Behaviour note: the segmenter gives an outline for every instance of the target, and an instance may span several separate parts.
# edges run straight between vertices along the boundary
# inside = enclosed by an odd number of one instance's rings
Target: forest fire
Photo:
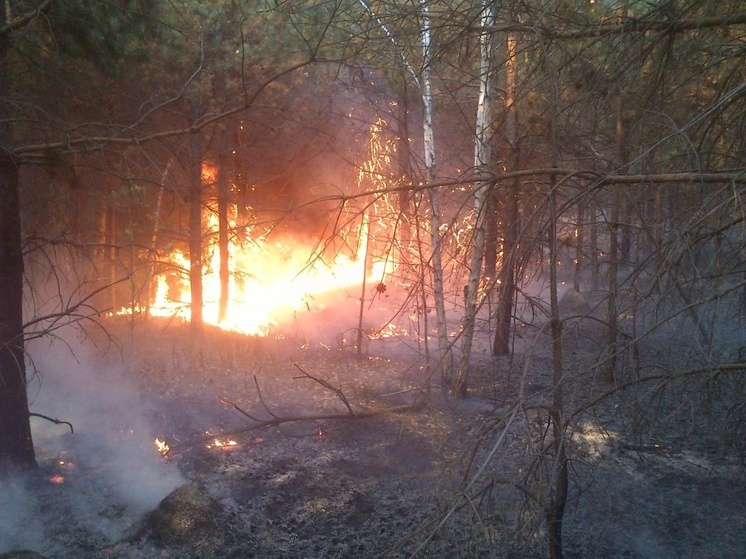
[[[338,302],[348,288],[369,284],[373,289],[373,296],[379,296],[386,292],[385,278],[398,266],[391,249],[391,231],[396,230],[400,215],[387,196],[380,196],[364,210],[345,209],[341,222],[326,233],[327,237],[314,237],[307,232],[302,234],[275,234],[272,230],[240,222],[238,203],[227,204],[227,261],[228,280],[221,278],[220,222],[214,202],[205,204],[202,214],[203,262],[202,268],[203,320],[222,329],[250,335],[267,336],[274,326],[288,322],[301,313],[322,311],[326,305],[324,298]],[[160,257],[159,263],[163,265],[154,277],[154,296],[148,311],[152,316],[190,318],[191,291],[189,278],[190,258],[182,250],[176,249]],[[383,121],[379,121],[371,130],[371,158],[361,168],[357,183],[364,189],[384,187],[386,172],[394,145],[382,140]],[[202,166],[202,181],[208,188],[215,184],[219,169],[207,161]],[[361,291],[355,290],[351,296],[359,300]]]
[[[166,441],[162,441],[158,438],[156,438],[154,442],[156,446],[158,451],[163,457],[167,456],[170,450],[170,448]]]
[[[292,319],[297,313],[318,311],[324,308],[320,295],[336,292],[360,284],[365,273],[365,236],[359,239],[358,255],[337,254],[327,257],[314,253],[313,247],[288,238],[282,241],[273,241],[264,234],[255,238],[249,237],[242,242],[234,238],[228,245],[229,270],[228,291],[228,303],[222,318],[220,310],[221,285],[219,272],[221,263],[216,240],[206,246],[202,280],[203,284],[203,314],[205,322],[227,330],[252,335],[266,336],[273,326]],[[188,275],[189,259],[178,249],[166,255],[169,270],[155,276],[156,286],[154,301],[149,311],[152,316],[179,317],[189,321],[191,295]],[[217,220],[212,213],[205,215],[209,239],[217,238]],[[384,263],[370,266],[367,275],[378,282],[382,276]]]
[[[214,437],[211,441],[205,444],[205,448],[209,450],[214,449],[230,449],[239,446],[239,444],[236,440],[229,438]],[[156,438],[154,442],[158,452],[163,458],[168,458],[171,452],[170,445],[164,440]],[[253,442],[261,442],[261,439],[257,439]]]
[[[225,449],[237,446],[238,442],[232,439],[226,439],[222,440],[216,437],[213,442],[206,445],[207,449],[217,448],[221,448]]]

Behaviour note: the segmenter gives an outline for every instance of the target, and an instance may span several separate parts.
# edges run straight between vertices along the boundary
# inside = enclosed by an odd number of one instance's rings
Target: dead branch
[[[266,403],[263,397],[256,375],[254,375],[254,383],[256,387],[257,393],[261,403],[267,413],[272,417],[276,418],[277,416],[271,411],[269,407]]]
[[[238,430],[203,436],[204,440],[211,440],[215,438],[223,438],[242,434],[261,429],[276,427],[288,423],[307,421],[319,421],[360,419],[393,414],[413,412],[423,408],[425,404],[422,400],[415,403],[372,410],[366,410],[355,412],[301,415],[277,416],[267,419],[260,419],[254,417],[234,403],[220,397],[221,402],[232,407],[240,413],[256,423],[252,425]]]
[[[7,23],[0,28],[0,36],[4,37],[5,36],[25,26],[35,19],[48,12],[56,1],[57,0],[45,0],[36,8],[25,12],[18,16],[13,17],[9,17],[9,13],[6,14],[6,19]],[[10,8],[7,5],[3,7],[9,12]]]
[[[276,427],[288,423],[304,421],[322,421],[360,419],[386,415],[412,412],[422,409],[426,402],[419,398],[412,403],[398,406],[389,406],[376,409],[354,410],[343,391],[339,388],[332,386],[329,382],[308,373],[296,364],[295,366],[304,374],[299,379],[306,378],[310,379],[336,394],[347,408],[345,412],[282,416],[272,412],[261,393],[258,381],[255,376],[255,383],[261,404],[269,417],[265,418],[258,417],[235,403],[222,396],[217,397],[219,401],[225,405],[229,406],[254,423],[250,426],[234,431],[209,435],[202,437],[206,440],[228,437],[266,428]]]
[[[53,423],[56,424],[64,424],[69,426],[71,433],[74,433],[73,425],[70,422],[53,418],[42,414],[33,412],[29,412],[29,417],[38,417]]]
[[[545,25],[526,24],[513,22],[496,25],[485,28],[475,26],[471,28],[476,31],[485,30],[494,33],[505,33],[509,32],[533,35],[552,40],[580,40],[603,37],[611,35],[630,34],[635,33],[640,35],[650,32],[681,33],[683,32],[740,25],[746,23],[746,14],[737,13],[697,18],[683,18],[671,20],[661,17],[654,19],[647,19],[650,13],[639,17],[632,17],[616,22],[602,22],[565,30],[557,30]]]
[[[294,377],[294,379],[308,378],[316,382],[322,386],[335,393],[340,399],[346,407],[351,415],[356,415],[349,403],[345,395],[340,388],[336,388],[326,381],[322,379],[313,376],[302,369],[298,364],[294,363],[294,366],[303,373],[303,377]]]
[[[604,400],[615,394],[633,386],[648,382],[657,382],[662,386],[668,383],[679,379],[707,374],[718,374],[730,372],[741,372],[746,371],[746,363],[736,361],[734,362],[711,366],[673,373],[652,374],[627,381],[612,387],[580,406],[565,417],[564,426],[569,425],[573,420],[584,412],[594,407]]]
[[[236,404],[226,399],[221,396],[218,396],[218,400],[222,403],[228,406],[232,407],[241,414],[249,419],[258,423],[262,423],[264,420],[259,419],[248,413],[248,412],[241,408]]]

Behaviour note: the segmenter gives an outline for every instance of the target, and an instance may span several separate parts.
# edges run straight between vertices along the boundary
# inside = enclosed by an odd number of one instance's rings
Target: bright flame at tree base
[[[397,266],[390,235],[398,229],[400,210],[393,197],[379,195],[363,209],[345,208],[342,228],[333,232],[335,243],[344,250],[334,250],[314,241],[307,233],[303,238],[288,236],[280,238],[254,225],[238,224],[238,207],[232,203],[228,209],[228,286],[221,288],[220,274],[219,225],[215,200],[205,205],[202,217],[203,258],[202,275],[203,321],[229,331],[262,336],[268,335],[273,327],[291,321],[303,312],[317,312],[332,304],[337,305],[345,298],[353,298],[361,304],[361,290],[345,295],[344,290],[366,283],[375,287],[379,295],[385,292],[385,279]],[[148,313],[153,316],[174,317],[190,320],[191,289],[189,279],[190,259],[182,250],[176,249],[160,257],[155,265]],[[386,122],[380,119],[371,127],[370,160],[360,167],[358,186],[361,190],[381,190],[392,184],[398,184],[399,178],[390,174],[390,156],[395,150],[395,142],[385,136]],[[219,168],[205,160],[202,166],[202,180],[207,189],[214,185]],[[140,307],[128,308],[116,314],[130,314],[147,310]],[[221,293],[227,290],[227,299],[221,313]]]
[[[328,301],[339,302],[340,291],[361,284],[365,271],[365,249],[367,238],[363,232],[368,220],[364,220],[357,243],[361,248],[357,257],[337,254],[330,258],[313,257],[313,247],[289,238],[282,241],[271,241],[265,237],[247,238],[244,242],[232,241],[228,245],[229,263],[228,302],[224,318],[220,318],[219,304],[221,291],[219,274],[220,258],[217,242],[211,242],[205,250],[206,255],[202,278],[203,288],[203,320],[222,329],[252,335],[266,336],[274,326],[290,321],[300,313],[322,311]],[[156,287],[154,301],[149,310],[151,316],[190,318],[191,291],[188,277],[189,259],[183,252],[176,250],[167,255],[168,271],[155,275]],[[368,272],[369,281],[378,282],[391,267],[384,262],[374,262]],[[208,213],[206,220],[214,238],[218,223],[213,213]]]

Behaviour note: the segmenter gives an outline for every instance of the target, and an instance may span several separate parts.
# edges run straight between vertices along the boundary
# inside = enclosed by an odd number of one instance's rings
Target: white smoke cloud
[[[112,367],[110,360],[101,359],[90,345],[83,342],[72,332],[66,332],[67,341],[36,340],[28,344],[29,395],[31,411],[72,423],[75,430],[73,434],[68,427],[32,417],[32,431],[42,479],[30,482],[28,478],[5,481],[0,487],[0,553],[21,547],[41,551],[54,550],[54,543],[49,541],[61,523],[80,525],[84,531],[114,541],[138,518],[153,508],[176,487],[185,481],[174,464],[163,461],[153,442],[155,435],[148,423],[153,409],[132,380],[127,378],[122,367]],[[49,479],[54,475],[62,475],[64,482],[56,485]]]

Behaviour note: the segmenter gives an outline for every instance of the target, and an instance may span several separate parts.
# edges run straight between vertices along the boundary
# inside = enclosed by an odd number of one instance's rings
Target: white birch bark
[[[370,7],[365,0],[358,0],[367,13],[372,17],[394,46],[404,66],[415,82],[418,88],[422,89],[419,76],[415,69],[406,57],[403,48],[398,43],[395,37],[388,28],[378,16]],[[424,3],[424,0],[420,1]]]
[[[433,128],[433,101],[431,79],[431,67],[432,59],[430,18],[427,0],[420,0],[422,23],[420,31],[423,59],[421,78],[390,31],[364,0],[358,0],[363,7],[373,18],[395,47],[405,67],[420,90],[424,109],[423,133],[424,153],[427,184],[436,183],[435,144]],[[431,212],[430,222],[431,234],[431,261],[433,280],[433,295],[437,321],[438,343],[438,353],[437,360],[443,383],[449,385],[452,368],[452,362],[448,340],[441,252],[440,225],[440,198],[437,188],[428,188]]]
[[[487,202],[491,186],[489,182],[476,182],[474,192],[475,218],[469,279],[465,290],[465,307],[461,335],[461,350],[458,371],[454,382],[451,388],[453,392],[465,397],[467,390],[469,366],[478,304],[478,291],[485,245],[485,223],[487,216]],[[492,34],[487,30],[494,26],[495,17],[494,8],[490,2],[483,6],[481,18],[482,31],[480,35],[480,89],[476,117],[474,159],[475,172],[479,176],[486,176],[490,170],[492,125],[492,100],[494,77],[494,58]]]
[[[433,279],[433,292],[437,323],[438,341],[438,367],[441,372],[441,378],[444,383],[450,383],[450,378],[452,367],[447,332],[442,261],[441,256],[440,221],[440,196],[437,188],[429,188],[429,193],[431,209],[431,259]],[[424,121],[423,125],[426,177],[428,185],[436,182],[435,145],[433,126],[433,104],[431,78],[431,65],[432,61],[431,36],[429,10],[426,0],[420,0],[422,15],[421,39],[423,56],[422,83],[421,88],[424,111]]]

